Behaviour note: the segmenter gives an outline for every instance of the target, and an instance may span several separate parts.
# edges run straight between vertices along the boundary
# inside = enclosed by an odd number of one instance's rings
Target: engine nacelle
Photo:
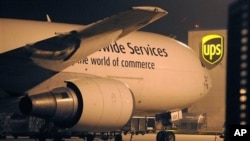
[[[110,79],[92,78],[88,78],[83,80],[81,79],[75,80],[68,82],[74,85],[78,88],[82,95],[83,107],[83,111],[79,120],[74,129],[81,130],[83,129],[87,131],[101,131],[118,129],[124,126],[128,122],[131,117],[133,113],[134,107],[134,98],[132,93],[130,89],[122,82]]]
[[[111,79],[101,78],[96,78],[90,77],[90,78],[70,80],[71,81],[66,81],[67,85],[67,88],[62,88],[53,90],[52,92],[35,95],[28,97],[23,98],[20,103],[20,109],[23,114],[35,116],[42,118],[51,120],[57,124],[66,127],[71,127],[75,130],[82,131],[91,131],[95,132],[104,131],[110,131],[118,129],[124,126],[128,122],[131,117],[133,113],[134,107],[134,98],[132,93],[130,89],[123,83],[119,81]]]

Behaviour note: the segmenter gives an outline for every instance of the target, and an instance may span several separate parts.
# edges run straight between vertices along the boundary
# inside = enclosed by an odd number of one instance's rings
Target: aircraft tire
[[[46,141],[46,138],[44,137],[39,137],[38,140],[41,141]]]
[[[0,139],[6,139],[6,135],[0,135]]]
[[[109,139],[109,135],[106,133],[107,134],[103,134],[101,137],[102,140],[108,140]]]
[[[116,134],[115,137],[115,141],[122,141],[122,135],[120,134]]]
[[[159,132],[158,132],[156,137],[156,141],[175,141],[175,136],[173,132],[161,131]]]
[[[94,139],[94,135],[90,134],[88,134],[87,137],[87,141],[93,141]]]
[[[175,134],[172,132],[167,132],[167,135],[168,141],[175,141]]]

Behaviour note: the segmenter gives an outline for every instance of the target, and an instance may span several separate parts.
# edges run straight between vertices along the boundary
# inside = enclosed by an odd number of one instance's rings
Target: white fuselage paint
[[[134,95],[135,101],[135,115],[162,113],[160,112],[179,110],[188,106],[206,95],[211,87],[211,79],[208,73],[207,69],[203,68],[198,57],[189,47],[175,40],[162,35],[144,32],[134,32],[113,43],[111,43],[113,50],[109,47],[110,51],[102,49],[72,65],[63,71],[64,72],[89,74],[101,77],[107,77],[119,80],[128,85]],[[54,36],[56,31],[62,33],[77,29],[84,28],[83,26],[75,25],[52,23],[30,22],[29,26],[27,26],[26,22],[6,20],[0,20],[1,35],[0,42],[1,44],[0,53],[3,53],[21,46]],[[1,25],[4,22],[8,22],[8,27],[3,28]],[[128,64],[128,62],[137,63],[141,64],[142,66]],[[84,46],[84,40],[81,45]]]

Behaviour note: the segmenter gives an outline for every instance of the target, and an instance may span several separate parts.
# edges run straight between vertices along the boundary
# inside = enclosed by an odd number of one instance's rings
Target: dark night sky
[[[158,21],[144,28],[141,30],[154,32],[166,35],[174,35],[179,40],[183,42],[187,43],[187,34],[189,30],[194,30],[197,23],[200,30],[205,29],[221,29],[227,27],[227,12],[229,4],[235,0],[63,0],[0,0],[0,17],[15,18],[23,19],[42,20],[46,20],[46,14],[49,14],[53,22],[60,22],[82,24],[87,24],[99,20],[117,13],[128,9],[133,6],[157,6],[166,10],[170,13]]]

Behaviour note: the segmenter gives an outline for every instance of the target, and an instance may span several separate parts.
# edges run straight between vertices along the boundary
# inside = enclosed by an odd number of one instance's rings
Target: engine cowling
[[[131,117],[133,113],[134,107],[134,99],[133,95],[131,91],[126,84],[116,80],[103,78],[94,78],[90,77],[92,78],[69,80],[71,81],[66,81],[68,87],[64,88],[59,88],[47,93],[39,94],[23,98],[20,103],[20,109],[23,114],[28,115],[36,116],[41,118],[48,119],[54,122],[58,125],[65,127],[71,127],[75,130],[82,131],[91,131],[95,132],[104,131],[110,131],[121,128],[128,122]]]

